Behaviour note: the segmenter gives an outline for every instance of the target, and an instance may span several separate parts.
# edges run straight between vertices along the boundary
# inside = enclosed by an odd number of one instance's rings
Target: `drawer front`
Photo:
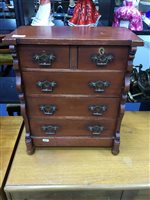
[[[90,98],[84,97],[54,97],[46,98],[48,97],[34,98],[29,98],[31,97],[27,98],[27,107],[29,116],[34,117],[44,117],[49,118],[52,116],[84,116],[88,117],[92,116],[95,117],[116,118],[118,112],[119,102],[119,98],[102,98],[94,97],[96,98],[88,97]]]
[[[23,74],[24,88],[25,86],[26,95],[39,94],[71,94],[88,95],[107,96],[113,97],[114,96],[116,97],[120,95],[123,83],[124,77],[124,73],[119,71],[120,72],[102,72],[96,73],[88,71],[85,72],[81,71],[76,71],[72,70],[72,73],[69,69],[69,71],[55,72],[54,71],[50,72],[44,72],[40,73],[36,72],[24,72]],[[53,88],[52,86],[53,83]]]
[[[42,140],[47,138],[34,138],[33,137],[33,142],[35,146],[45,146],[43,147],[49,146],[47,147],[54,146],[70,146],[68,147],[76,146],[80,146],[87,147],[91,146],[106,147],[111,147],[113,143],[113,139],[109,138],[105,139],[98,138],[84,137],[51,137],[53,138],[49,138],[48,137],[46,142],[45,142]]]
[[[21,68],[34,68],[45,69],[65,68],[69,68],[69,48],[66,46],[43,46],[33,46],[29,45],[25,46],[23,45],[18,47],[19,56],[20,64]]]
[[[103,70],[123,70],[125,69],[127,65],[128,55],[128,51],[129,51],[127,47],[123,47],[119,46],[120,47],[99,46],[93,47],[87,46],[89,47],[83,46],[78,49],[78,68],[81,69],[98,70],[96,69]]]
[[[36,120],[37,119],[32,119],[30,120],[30,124],[32,136],[43,137],[53,137],[74,136],[88,136],[93,138],[97,137],[100,138],[111,137],[114,135],[116,120],[108,120],[101,118],[103,119],[80,118],[76,119],[64,117],[65,118],[55,118],[45,119],[40,118]]]

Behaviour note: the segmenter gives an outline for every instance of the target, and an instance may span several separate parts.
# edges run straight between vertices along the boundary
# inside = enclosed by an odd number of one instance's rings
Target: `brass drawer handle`
[[[89,124],[88,129],[93,135],[98,135],[102,134],[102,133],[104,130],[104,126],[100,125],[90,125]]]
[[[107,110],[107,106],[105,105],[91,105],[90,104],[89,109],[92,113],[92,115],[97,116],[102,116],[104,112],[108,111]]]
[[[53,90],[56,86],[58,84],[54,81],[49,81],[45,80],[47,81],[39,81],[35,84],[40,88],[41,88],[41,91],[44,92],[53,92]]]
[[[101,49],[100,47],[97,54],[93,54],[91,57],[91,61],[95,63],[98,67],[103,66],[105,66],[114,59],[114,56],[111,54],[107,54],[106,55],[105,50],[102,46]]]
[[[106,81],[102,81],[98,80],[99,81],[93,81],[89,82],[89,86],[92,88],[94,88],[94,91],[98,93],[101,93],[105,91],[105,88],[109,87],[111,85],[110,82]]]
[[[40,111],[42,111],[44,115],[53,115],[56,111],[57,109],[55,105],[40,105]]]
[[[56,133],[59,128],[59,126],[55,125],[44,125],[41,127],[45,134],[50,135],[52,135],[56,134]]]
[[[56,56],[52,54],[49,54],[44,53],[40,54],[35,54],[33,57],[33,61],[42,67],[47,67],[51,66],[54,61],[56,60]]]

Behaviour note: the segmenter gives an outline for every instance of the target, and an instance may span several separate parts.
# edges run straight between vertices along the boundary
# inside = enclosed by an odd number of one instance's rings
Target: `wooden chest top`
[[[18,29],[7,36],[5,37],[4,42],[11,44],[16,44],[17,39],[17,43],[24,44],[50,44],[61,45],[59,44],[68,45],[66,44],[75,45],[97,45],[99,41],[102,45],[127,45],[138,46],[143,45],[143,41],[139,39],[140,38],[126,28],[103,27],[66,27],[68,26],[60,27],[45,27],[39,26],[35,27],[29,26],[23,26],[18,28]]]

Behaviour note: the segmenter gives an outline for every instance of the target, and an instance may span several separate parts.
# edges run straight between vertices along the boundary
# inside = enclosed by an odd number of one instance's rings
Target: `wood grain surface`
[[[126,189],[131,189],[150,188],[150,148],[149,144],[150,124],[150,112],[126,112],[123,121],[121,129],[121,150],[119,155],[115,156],[111,154],[110,150],[99,148],[64,148],[60,147],[54,148],[47,148],[45,149],[39,148],[34,155],[30,156],[26,154],[26,148],[24,142],[24,132],[20,142],[9,176],[5,187],[6,191],[17,190],[38,190],[43,188],[45,190],[61,190],[68,189],[66,190],[87,189],[109,189],[113,190]]]
[[[0,190],[1,194],[3,192],[1,190],[4,185],[5,179],[8,172],[9,171],[7,171],[10,166],[14,149],[16,144],[16,141],[18,137],[19,131],[21,127],[22,123],[22,117],[0,117]]]
[[[9,163],[9,161],[11,157],[12,152],[15,145],[16,140],[18,136],[19,130],[21,126],[22,122],[22,117],[0,117],[0,185],[2,184],[3,180],[4,177]]]
[[[71,45],[82,45],[83,43],[89,45],[97,45],[98,42],[101,42],[102,45],[108,45],[106,44],[113,45],[129,45],[136,46],[143,45],[143,41],[131,31],[126,28],[122,28],[108,27],[74,27],[62,26],[61,28],[57,26],[50,27],[36,26],[37,27],[29,26],[23,26],[21,27],[6,36],[3,40],[4,43],[8,44],[16,44],[17,39],[17,43],[24,44],[48,44],[54,44],[58,45],[59,44],[66,45],[70,44]],[[61,37],[61,41],[60,43],[60,39]],[[67,39],[66,37],[67,34]],[[128,40],[126,39],[129,38]]]

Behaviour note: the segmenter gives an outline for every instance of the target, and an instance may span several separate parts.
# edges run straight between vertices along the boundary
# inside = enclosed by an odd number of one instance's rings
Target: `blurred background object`
[[[148,69],[144,70],[142,70],[143,65],[139,65],[134,67],[130,77],[130,91],[128,93],[128,101],[131,102],[138,102],[149,101],[150,103],[150,66]]]

